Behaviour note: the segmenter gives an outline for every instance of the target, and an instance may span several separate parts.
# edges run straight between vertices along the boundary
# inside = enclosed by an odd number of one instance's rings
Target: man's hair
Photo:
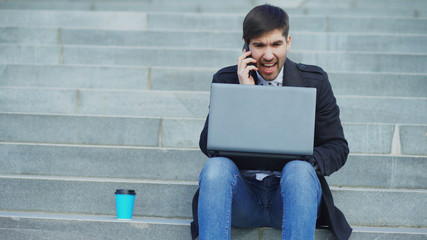
[[[252,39],[258,37],[267,32],[277,29],[283,29],[283,36],[287,37],[289,32],[289,18],[287,13],[283,9],[267,4],[261,5],[254,8],[247,14],[243,22],[243,39],[247,44]]]

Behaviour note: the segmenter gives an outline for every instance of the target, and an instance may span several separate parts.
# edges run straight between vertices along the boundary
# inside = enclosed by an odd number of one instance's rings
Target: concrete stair
[[[199,1],[75,0],[21,0],[9,1],[0,1],[0,167],[0,239],[190,239],[191,201],[198,184],[198,176],[206,158],[198,149],[198,138],[208,110],[211,76],[221,67],[234,64],[241,51],[241,23],[248,10],[263,1]],[[328,72],[340,109],[345,132],[351,151],[347,164],[338,172],[327,178],[332,190],[336,205],[343,211],[354,230],[351,239],[427,239],[427,176],[427,44],[427,2],[419,0],[338,1],[326,0],[268,1],[283,7],[290,13],[292,42],[290,57],[294,61],[319,65]],[[115,219],[114,191],[118,188],[134,188],[137,193],[133,221],[120,221]],[[280,231],[267,228],[254,229],[232,229],[232,239],[280,239]],[[335,239],[329,230],[317,229],[316,239]]]

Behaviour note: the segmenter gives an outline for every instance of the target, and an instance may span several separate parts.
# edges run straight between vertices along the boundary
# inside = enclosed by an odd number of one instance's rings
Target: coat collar
[[[284,71],[285,69],[284,73],[283,86],[290,86],[303,87],[307,87],[309,86],[305,80],[302,76],[301,72],[298,68],[296,63],[287,58],[285,62]]]

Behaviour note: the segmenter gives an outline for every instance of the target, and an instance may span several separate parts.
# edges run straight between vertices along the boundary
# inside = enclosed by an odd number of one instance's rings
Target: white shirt
[[[258,85],[273,86],[282,86],[283,84],[283,77],[284,67],[282,67],[282,68],[278,75],[274,80],[270,81],[264,80],[261,75],[260,75],[258,71],[256,72],[259,82],[258,80]]]

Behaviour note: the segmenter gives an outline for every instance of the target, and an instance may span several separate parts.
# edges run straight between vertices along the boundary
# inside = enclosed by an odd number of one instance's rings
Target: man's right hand
[[[242,84],[255,85],[255,81],[253,77],[249,74],[251,70],[257,71],[259,69],[254,65],[257,61],[251,57],[251,51],[248,51],[244,50],[242,54],[238,59],[237,68],[237,72],[240,84]],[[252,63],[254,64],[249,64]]]

